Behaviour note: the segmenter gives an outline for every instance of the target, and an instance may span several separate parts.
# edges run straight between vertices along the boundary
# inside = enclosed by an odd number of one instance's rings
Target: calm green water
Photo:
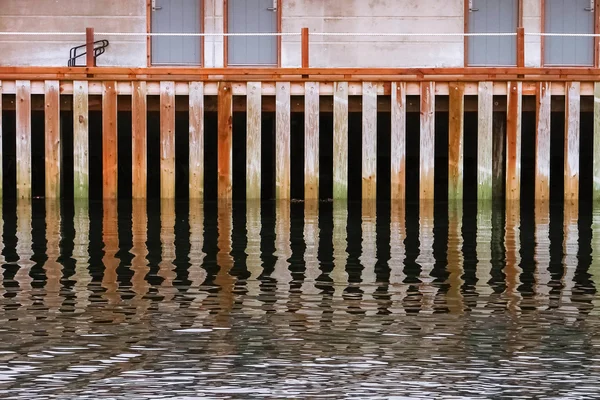
[[[60,204],[35,200],[31,203],[5,203],[2,214],[0,305],[0,398],[125,399],[258,398],[594,398],[600,391],[600,208],[581,216],[572,208],[522,213],[513,206],[497,208],[487,204],[412,206],[381,204],[358,205],[286,203],[277,204],[125,203]]]

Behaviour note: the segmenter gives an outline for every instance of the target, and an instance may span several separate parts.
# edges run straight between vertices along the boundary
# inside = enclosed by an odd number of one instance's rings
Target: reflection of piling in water
[[[243,302],[243,311],[252,314],[264,314],[265,312],[262,308],[262,304],[260,300],[261,288],[260,276],[264,270],[261,257],[261,205],[259,201],[248,200],[246,206],[246,221],[247,243],[246,252],[247,256],[246,263],[248,271],[250,274],[246,282],[246,286],[247,292]]]
[[[4,280],[4,274],[6,266],[6,260],[4,256],[4,221],[3,208],[4,207],[0,206],[0,269],[0,313],[3,313],[4,309],[4,297],[6,293],[6,288]],[[6,321],[3,315],[0,318],[0,322]]]
[[[317,278],[321,275],[320,262],[318,257],[319,243],[319,205],[318,200],[309,200],[307,199],[305,203],[304,226],[304,234],[305,250],[304,254],[305,268],[304,279],[300,289],[301,293],[301,301],[300,308],[297,312],[301,314],[305,314],[309,315],[317,320],[316,315],[320,315],[323,311],[319,309],[319,302],[316,301],[322,291],[316,287]]]
[[[175,202],[171,199],[161,199],[160,207],[161,209],[161,229],[160,233],[161,249],[161,261],[159,264],[159,270],[157,275],[164,279],[158,289],[158,293],[164,297],[159,306],[164,310],[171,310],[178,307],[178,303],[173,301],[178,290],[174,287],[174,282],[177,276],[175,270],[174,259],[175,261]]]
[[[549,285],[551,278],[549,270],[550,256],[550,235],[549,227],[550,219],[548,205],[544,203],[536,203],[535,214],[535,242],[534,246],[535,268],[535,274],[534,297],[537,310],[545,310],[549,307],[551,287]]]
[[[373,295],[376,289],[376,279],[375,268],[377,260],[376,256],[377,252],[376,241],[376,204],[374,201],[363,199],[362,204],[361,224],[362,238],[362,250],[359,259],[362,265],[361,281],[362,299],[360,307],[365,311],[367,315],[375,315],[377,312],[377,305]]]
[[[600,205],[596,204],[593,210],[592,225],[592,261],[590,269],[591,279],[594,285],[596,293],[595,294],[592,301],[593,308],[590,313],[592,315],[600,315]]]
[[[46,278],[44,304],[48,311],[50,318],[54,314],[58,313],[63,302],[63,298],[60,293],[62,288],[61,281],[63,268],[58,260],[60,256],[60,251],[61,233],[60,229],[61,223],[61,212],[59,200],[47,199],[45,203],[46,223],[46,251],[47,259],[43,267],[45,271]]]
[[[448,224],[447,268],[449,274],[448,279],[449,288],[446,295],[448,308],[451,313],[458,314],[462,314],[464,310],[464,299],[462,293],[462,288],[464,281],[462,278],[464,271],[464,258],[462,252],[463,241],[462,238],[462,201],[452,201],[449,203]]]
[[[505,295],[507,296],[507,306],[509,310],[513,312],[520,311],[520,302],[522,297],[519,291],[520,281],[520,275],[522,271],[520,264],[520,257],[519,253],[520,247],[520,236],[519,232],[520,226],[520,218],[519,203],[507,202],[506,206],[505,241],[506,264],[504,270],[506,283]]]
[[[390,257],[389,264],[390,273],[388,291],[390,295],[390,303],[389,311],[393,314],[399,314],[404,315],[406,312],[403,306],[403,301],[406,296],[409,285],[405,283],[406,275],[404,271],[404,263],[406,255],[406,251],[404,241],[406,236],[405,201],[401,199],[392,203],[391,208],[390,237]]]
[[[236,280],[230,273],[233,266],[233,257],[231,256],[232,246],[232,205],[230,201],[224,200],[219,201],[217,221],[218,227],[218,244],[217,262],[219,270],[214,280],[215,285],[219,286],[218,323],[222,326],[229,326],[230,312],[234,303],[233,290]]]
[[[132,291],[136,294],[132,300],[136,310],[136,319],[144,316],[151,304],[150,300],[144,298],[148,293],[150,286],[146,278],[150,270],[147,259],[148,251],[146,244],[147,238],[148,223],[147,206],[145,199],[135,199],[132,205],[132,247],[131,252],[133,256],[131,263],[131,269],[133,273],[131,279]]]
[[[577,307],[572,304],[572,290],[574,286],[574,277],[578,262],[578,205],[565,201],[564,208],[564,223],[563,227],[564,231],[563,250],[563,264],[564,272],[561,279],[562,287],[559,302],[559,310],[565,313],[565,320],[570,323],[576,322],[578,311]]]
[[[432,201],[421,200],[419,215],[419,255],[415,261],[421,267],[419,291],[422,295],[421,306],[420,313],[432,314],[434,310],[435,298],[439,289],[432,284],[434,279],[431,275],[435,265],[435,260],[433,252],[434,234],[434,205]]]
[[[103,258],[104,272],[102,280],[102,286],[105,290],[103,297],[107,299],[109,305],[114,305],[119,303],[121,299],[118,292],[119,284],[117,280],[117,270],[120,261],[117,257],[117,253],[119,249],[118,220],[117,201],[105,199],[103,203],[103,224],[102,226],[103,232],[102,236],[104,245],[104,254]]]
[[[349,276],[346,270],[346,266],[348,257],[347,248],[348,245],[347,236],[348,210],[346,201],[334,201],[333,206],[333,231],[332,235],[333,253],[333,268],[330,274],[333,284],[333,292],[332,296],[335,305],[339,302],[343,303],[343,295],[345,290],[348,286],[348,280]],[[341,313],[345,314],[345,309],[340,311],[337,306],[334,313]]]
[[[31,204],[30,200],[24,199],[17,199],[17,242],[16,251],[19,258],[18,263],[19,268],[14,278],[20,287],[15,297],[15,301],[19,304],[19,315],[24,315],[24,318],[20,317],[19,321],[27,321],[31,318],[28,309],[33,305],[32,290],[32,284],[33,279],[30,275],[31,267],[36,264],[30,259],[33,255],[32,244],[32,225]]]
[[[190,306],[194,311],[198,323],[201,324],[201,320],[208,314],[208,310],[203,308],[203,302],[208,296],[208,292],[200,289],[207,277],[206,269],[202,267],[206,255],[203,250],[204,240],[204,209],[202,200],[198,199],[191,199],[189,205],[189,237],[190,245],[189,258],[190,266],[188,272],[188,278],[190,281],[190,287],[187,292],[187,296],[194,296]]]
[[[479,201],[477,208],[476,247],[477,262],[476,273],[477,282],[475,288],[478,297],[476,307],[479,311],[489,315],[492,310],[485,310],[491,295],[494,293],[489,283],[491,279],[492,261],[491,245],[492,237],[492,213],[491,202],[487,201]]]
[[[75,292],[75,312],[80,313],[84,312],[90,303],[89,298],[92,293],[88,288],[88,286],[92,280],[89,270],[89,254],[88,250],[89,246],[90,221],[89,216],[89,208],[87,200],[77,200],[74,204],[74,225],[75,231],[73,253],[73,257],[75,260],[75,268],[74,275],[68,279],[76,281],[73,288]]]
[[[274,254],[277,258],[271,277],[276,280],[276,300],[274,306],[275,312],[282,312],[287,311],[287,304],[289,300],[290,288],[290,283],[293,279],[289,266],[289,259],[292,257],[290,234],[291,225],[290,220],[290,204],[288,200],[281,200],[276,203],[275,219],[276,217],[275,228],[275,252]]]

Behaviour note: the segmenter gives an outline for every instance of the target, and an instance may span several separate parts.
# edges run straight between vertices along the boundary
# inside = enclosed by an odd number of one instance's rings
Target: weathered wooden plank
[[[232,102],[232,91],[230,82],[220,82],[218,88],[218,197],[221,201],[231,199],[232,195]]]
[[[247,104],[246,151],[246,195],[247,199],[261,199],[261,108],[262,90],[260,82],[247,82]]]
[[[170,199],[175,198],[175,101],[174,82],[168,81],[161,81],[160,88],[160,102],[161,106],[160,117],[160,140],[161,148],[160,152],[161,156],[160,165],[161,165],[160,188],[161,198],[166,199]]]
[[[75,81],[73,84],[73,142],[74,196],[75,199],[87,199],[89,196],[89,169],[88,154],[89,148],[88,139],[88,81]]]
[[[435,159],[435,82],[421,82],[420,135],[420,198],[424,200],[434,200],[434,181]]]
[[[493,97],[493,87],[492,82],[479,82],[478,115],[478,199],[485,200],[492,198],[492,137]]]
[[[146,198],[147,194],[147,95],[147,84],[143,81],[133,81],[132,104],[132,197],[138,199]]]
[[[377,91],[376,86],[371,82],[363,82],[363,93],[362,130],[362,199],[376,199],[376,191],[377,187],[376,183],[377,161]]]
[[[61,158],[61,146],[59,88],[59,81],[55,80],[53,81],[45,81],[45,194],[46,198],[60,198],[61,188],[60,184]]]
[[[31,197],[31,184],[32,180],[31,173],[31,95],[31,85],[30,81],[21,80],[16,82],[16,138],[17,182],[17,198],[27,199]]]
[[[290,115],[291,111],[290,104],[291,101],[290,82],[278,82],[276,92],[276,187],[276,199],[289,199],[291,187],[290,157],[291,151],[290,143],[291,119]]]
[[[501,112],[494,112],[492,119],[492,197],[496,200],[505,200],[505,177],[506,139],[506,131],[507,119],[505,114]]]
[[[551,132],[550,128],[551,114],[551,87],[549,82],[542,82],[537,85],[536,94],[536,155],[535,178],[535,201],[548,203],[550,199],[550,137]]]
[[[520,199],[521,181],[521,125],[522,103],[522,82],[508,82],[507,124],[506,151],[506,200],[511,201]]]
[[[347,199],[348,195],[348,82],[336,82],[334,85],[334,104],[333,121],[334,125],[333,140],[333,198],[337,200],[340,199]]]
[[[189,87],[189,197],[199,199],[204,198],[204,82],[190,82]]]
[[[104,81],[102,84],[103,91],[102,95],[103,109],[102,115],[103,121],[103,138],[102,142],[103,162],[103,197],[106,199],[116,199],[118,196],[118,152],[117,129],[117,102],[116,81]]]
[[[579,178],[580,138],[580,82],[568,82],[565,87],[567,95],[565,97],[566,102],[565,131],[564,154],[564,202],[577,203],[579,196]]]
[[[319,82],[307,82],[305,85],[305,151],[305,200],[315,199],[319,198]]]
[[[600,200],[600,82],[594,82],[594,138],[593,161],[593,200]]]
[[[449,87],[449,142],[448,193],[449,201],[459,200],[463,198],[463,184],[464,174],[463,170],[464,166],[463,158],[464,148],[464,83],[458,82],[456,83],[451,83]]]
[[[406,82],[393,82],[391,89],[391,200],[399,200],[405,198],[406,156]]]

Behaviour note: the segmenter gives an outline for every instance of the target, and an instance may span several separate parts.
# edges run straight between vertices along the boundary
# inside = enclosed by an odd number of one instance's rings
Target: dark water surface
[[[294,203],[234,204],[147,202],[61,204],[41,201],[3,204],[0,303],[0,398],[126,399],[251,398],[591,398],[600,396],[600,210],[578,214],[574,208],[520,210],[512,205],[495,207],[490,204],[434,205]]]

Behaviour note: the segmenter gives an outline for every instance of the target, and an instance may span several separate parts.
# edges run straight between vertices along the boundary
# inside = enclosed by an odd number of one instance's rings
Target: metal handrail
[[[77,50],[84,48],[86,48],[86,44],[82,44],[84,45],[76,46],[70,49],[69,54],[68,66],[72,67],[76,66],[76,60],[81,57],[86,55],[88,53],[85,51],[82,53],[77,54]],[[99,40],[94,42],[94,60],[101,55],[104,54],[106,49],[109,45],[109,40]],[[101,45],[96,47],[97,44]]]

